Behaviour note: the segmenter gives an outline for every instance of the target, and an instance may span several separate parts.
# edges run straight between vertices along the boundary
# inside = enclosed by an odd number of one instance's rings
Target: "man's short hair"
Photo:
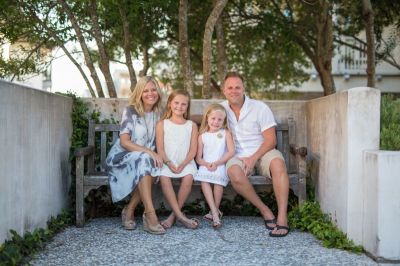
[[[231,71],[227,73],[224,80],[225,82],[228,78],[235,77],[241,79],[241,80],[244,84],[244,79],[242,75],[235,71]]]

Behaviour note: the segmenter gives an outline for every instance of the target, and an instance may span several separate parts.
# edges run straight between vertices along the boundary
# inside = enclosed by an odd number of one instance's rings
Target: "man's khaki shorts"
[[[268,152],[261,157],[257,162],[254,169],[252,174],[254,174],[254,170],[259,174],[263,176],[265,176],[271,179],[272,178],[270,172],[270,164],[273,159],[279,158],[284,161],[284,158],[282,154],[279,150],[273,149]],[[240,166],[244,171],[244,163],[237,157],[232,157],[226,164],[226,169],[228,170],[231,166],[236,165]]]

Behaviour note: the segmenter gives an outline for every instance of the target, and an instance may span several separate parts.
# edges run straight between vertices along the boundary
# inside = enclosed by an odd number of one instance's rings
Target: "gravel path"
[[[268,265],[378,265],[374,261],[365,255],[358,255],[341,250],[324,248],[311,234],[307,233],[294,231],[284,238],[270,238],[261,218],[255,217],[231,217],[223,217],[224,225],[219,231],[212,229],[208,222],[202,220],[198,230],[187,229],[178,224],[171,229],[163,236],[152,235],[143,231],[141,221],[137,229],[133,231],[127,231],[123,229],[118,218],[111,218],[95,219],[87,223],[84,228],[70,227],[56,236],[36,258],[31,263],[35,265]]]

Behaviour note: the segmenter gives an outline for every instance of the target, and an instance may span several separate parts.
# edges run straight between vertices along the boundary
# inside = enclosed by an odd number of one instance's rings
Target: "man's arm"
[[[243,162],[245,165],[245,171],[246,175],[249,175],[254,167],[257,161],[266,153],[271,150],[275,148],[276,144],[276,138],[275,127],[272,127],[265,130],[261,133],[264,139],[263,143],[261,145],[257,151],[252,155],[248,157],[243,157],[241,158]]]

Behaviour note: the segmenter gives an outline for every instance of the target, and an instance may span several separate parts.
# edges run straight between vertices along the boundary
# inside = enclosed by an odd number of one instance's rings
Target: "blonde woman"
[[[161,93],[157,81],[151,77],[147,76],[141,78],[138,82],[133,93],[129,99],[129,104],[123,111],[119,138],[111,149],[106,159],[106,162],[113,202],[119,201],[132,194],[129,204],[123,210],[121,215],[123,226],[128,230],[136,229],[136,224],[134,218],[134,212],[137,205],[142,201],[144,205],[143,222],[144,230],[153,234],[164,234],[165,230],[160,224],[154,209],[151,193],[153,178],[160,174],[160,168],[163,164],[161,157],[155,151],[155,138],[156,124],[160,117]]]

